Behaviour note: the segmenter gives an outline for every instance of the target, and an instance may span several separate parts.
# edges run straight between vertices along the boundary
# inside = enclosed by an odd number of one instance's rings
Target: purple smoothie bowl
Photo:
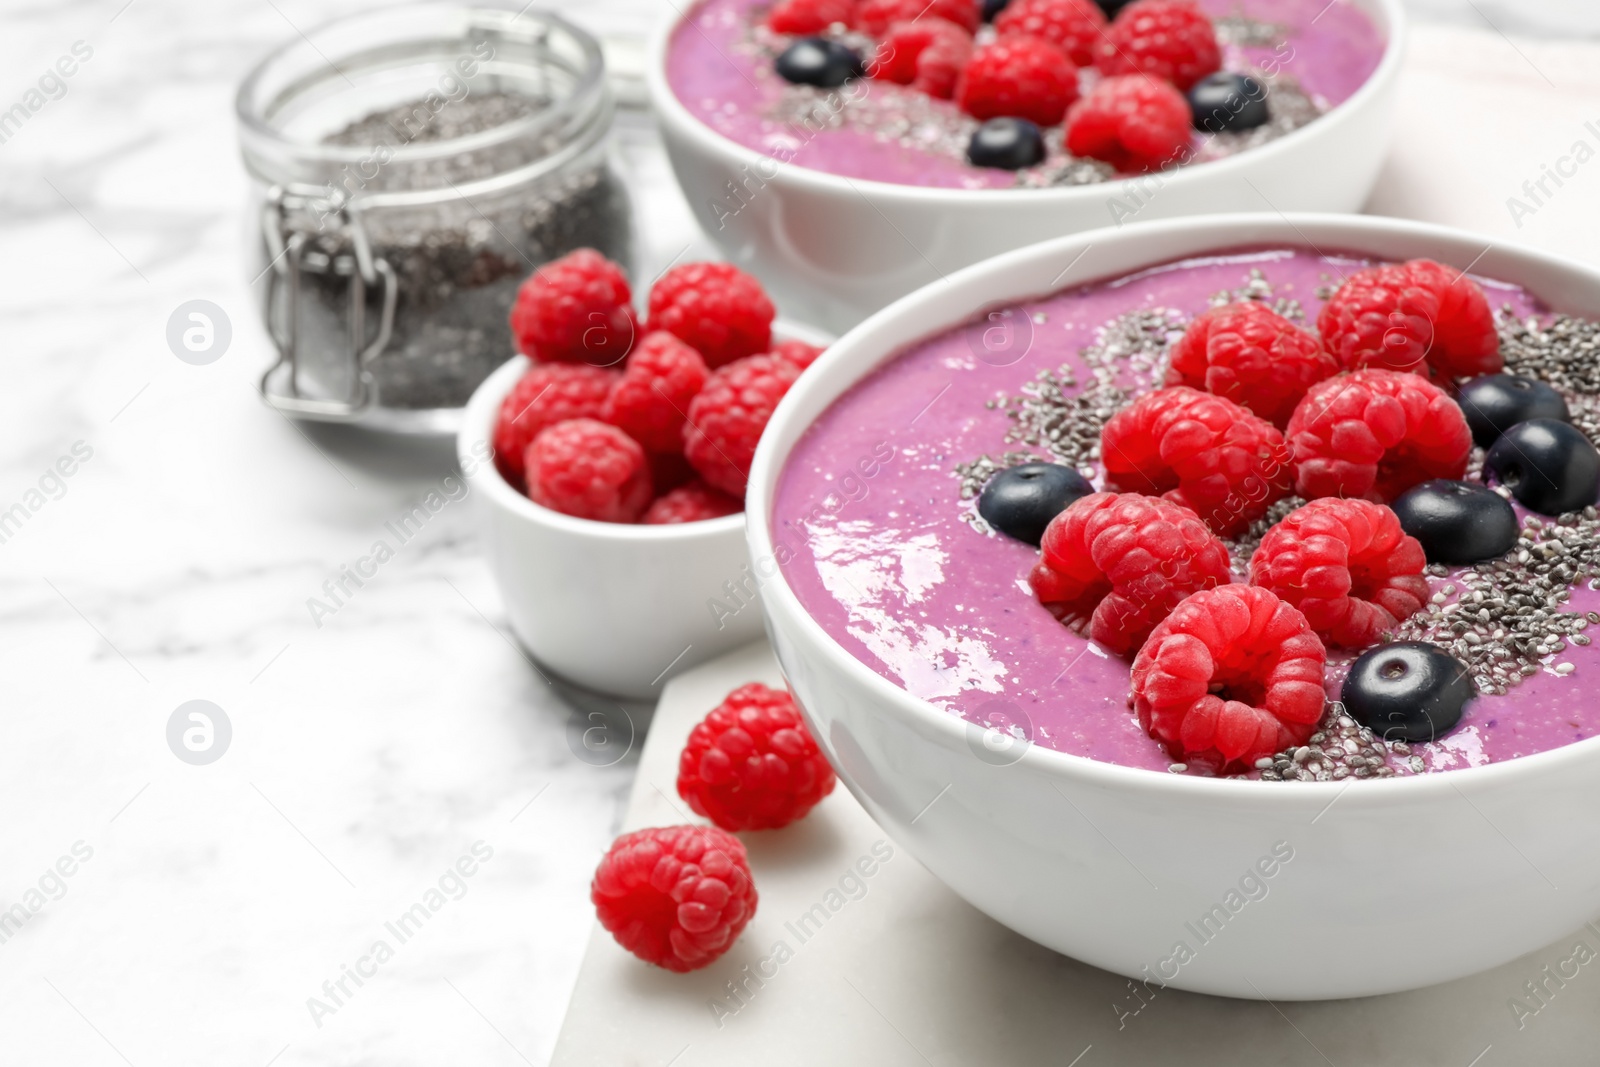
[[[750,478],[747,531],[751,559],[783,563],[761,589],[767,627],[791,686],[840,777],[880,824],[972,905],[1027,937],[1060,952],[1150,984],[1245,998],[1314,999],[1375,995],[1461,978],[1536,949],[1593,917],[1600,878],[1600,829],[1588,815],[1600,801],[1600,749],[1593,737],[1478,766],[1386,779],[1281,783],[1175,775],[1113,754],[1100,758],[987,730],[866,663],[849,621],[812,614],[782,527],[796,505],[783,476],[805,437],[839,399],[891,360],[996,308],[1226,250],[1298,248],[1390,260],[1428,258],[1523,290],[1549,310],[1600,319],[1600,271],[1442,228],[1373,218],[1272,214],[1147,223],[1045,242],[968,268],[899,301],[844,336],[789,393],[766,431]],[[1060,717],[1097,722],[1103,679],[1067,672],[1060,686]],[[982,571],[952,559],[950,572],[981,583]],[[981,408],[984,390],[971,387],[952,401]],[[908,610],[898,623],[929,621]],[[885,404],[885,422],[905,421]],[[961,418],[959,406],[933,418]]]
[[[1343,78],[1335,61],[1306,84],[1331,106],[1323,115],[1276,139],[1226,156],[1152,174],[1045,188],[995,188],[982,171],[832,128],[784,150],[782,135],[764,136],[739,124],[735,95],[767,93],[769,87],[738,66],[749,63],[709,28],[688,23],[706,4],[671,11],[654,40],[648,71],[651,98],[679,184],[705,231],[731,260],[751,270],[798,316],[836,331],[851,327],[894,299],[985,258],[1053,236],[1134,222],[1231,211],[1357,211],[1371,191],[1385,154],[1405,39],[1405,17],[1398,0],[1353,0],[1330,8],[1368,27],[1376,54],[1347,56],[1370,74]],[[726,100],[726,121],[712,104]],[[850,82],[834,95],[853,92]],[[867,92],[884,84],[866,81]]]

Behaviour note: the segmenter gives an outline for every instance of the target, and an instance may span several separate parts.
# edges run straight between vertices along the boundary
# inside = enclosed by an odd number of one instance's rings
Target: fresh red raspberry
[[[791,35],[812,35],[821,34],[835,24],[848,26],[853,22],[854,0],[779,0],[768,13],[767,26],[775,33]]]
[[[1291,513],[1267,532],[1250,561],[1251,583],[1268,589],[1301,611],[1314,631],[1326,642],[1348,648],[1362,648],[1377,642],[1380,636],[1420,609],[1430,595],[1423,571],[1427,561],[1419,541],[1403,532],[1397,515],[1386,506],[1356,499],[1325,498],[1314,500]]]
[[[584,248],[537,268],[521,285],[510,315],[510,327],[521,353],[541,362],[576,362],[609,367],[623,361],[632,345],[637,330],[630,288],[621,268],[594,250]]]
[[[657,452],[681,452],[683,427],[690,402],[704,385],[710,373],[699,353],[669,333],[659,331],[646,334],[632,352],[621,377],[614,383],[600,418],[623,430],[649,450]]]
[[[1499,372],[1503,366],[1493,314],[1480,286],[1462,273],[1425,259],[1372,267],[1354,273],[1335,291],[1319,315],[1318,327],[1325,344],[1347,370],[1370,366],[1421,373],[1434,372],[1445,377],[1467,377]]]
[[[1296,492],[1304,498],[1355,497],[1381,502],[1391,501],[1410,487],[1432,478],[1458,479],[1464,474],[1472,443],[1471,433],[1459,406],[1444,392],[1419,375],[1373,368],[1333,377],[1312,387],[1297,407],[1285,433],[1297,467]]]
[[[1079,66],[1089,66],[1094,60],[1096,49],[1106,28],[1106,18],[1100,7],[1092,0],[1012,0],[993,21],[999,36],[1029,35],[1045,39],[1057,45]]]
[[[577,418],[599,418],[611,389],[620,376],[618,371],[583,365],[557,364],[535,364],[513,387],[502,403],[492,438],[496,464],[507,480],[520,489],[524,486],[524,459],[528,445],[545,428],[556,423]]]
[[[1017,36],[998,39],[977,49],[960,77],[956,89],[956,100],[963,111],[981,120],[999,117],[1024,118],[1046,127],[1057,124],[1078,95],[1077,70],[1064,52],[1052,43],[1036,37]]]
[[[1184,96],[1167,83],[1139,75],[1103,78],[1085,98],[1074,105],[1065,116],[1065,147],[1075,156],[1103,160],[1125,174],[1152,170],[1179,159],[1191,143],[1191,110]]]
[[[618,428],[596,420],[579,418],[561,422],[542,431],[528,447],[525,460],[528,497],[535,502],[563,514],[605,522],[636,523],[653,498],[650,474],[643,447]]]
[[[834,789],[835,775],[808,729],[789,693],[752,682],[733,691],[693,729],[680,756],[677,791],[695,812],[728,831],[777,829],[801,818]]]
[[[693,481],[670,490],[652,502],[641,520],[642,524],[678,524],[712,519],[738,513],[743,510],[742,502],[699,481]]]
[[[801,370],[786,360],[767,354],[744,358],[717,369],[691,403],[685,433],[684,455],[703,479],[712,486],[742,500],[750,467],[760,436],[780,400],[799,375]]]
[[[1135,659],[1132,672],[1134,707],[1142,726],[1176,758],[1203,772],[1218,774],[1250,768],[1256,760],[1302,743],[1313,733],[1325,707],[1324,672],[1327,652],[1301,612],[1265,588],[1232,583],[1197,593],[1184,600],[1155,628]]]
[[[670,269],[655,283],[649,295],[649,330],[667,330],[699,351],[711,369],[768,349],[775,308],[757,279],[732,265],[720,262],[689,263]]]
[[[591,897],[601,924],[623,948],[645,961],[682,974],[711,964],[730,948],[756,911],[758,898],[744,845],[734,836],[714,827],[680,825],[639,830],[618,837],[598,866],[591,885]]]
[[[1173,347],[1167,385],[1186,385],[1230,399],[1282,429],[1308,388],[1339,371],[1338,362],[1324,350],[1319,339],[1257,302],[1245,301],[1211,309],[1194,320]]]
[[[1041,541],[1041,559],[1028,578],[1035,595],[1060,621],[1115,654],[1128,654],[1138,649],[1152,629],[1185,595],[1229,581],[1230,562],[1226,549],[1192,510],[1159,497],[1101,492],[1078,499],[1051,521]]]
[[[1209,18],[1193,0],[1136,0],[1121,10],[1097,46],[1096,66],[1107,76],[1143,74],[1166,80],[1185,92],[1201,79],[1220,70],[1222,58],[1214,27]]]
[[[796,340],[787,340],[774,345],[770,354],[790,362],[802,370],[806,369],[827,350],[823,347]]]
[[[891,26],[868,70],[872,77],[910,86],[933,97],[948,99],[953,95],[958,77],[970,58],[973,48],[971,35],[960,27],[940,18],[926,17],[918,20],[897,22]]]
[[[855,10],[855,28],[866,35],[880,39],[885,37],[894,23],[939,18],[954,24],[970,34],[976,32],[981,20],[978,0],[861,0]]]
[[[1103,429],[1101,451],[1109,488],[1132,492],[1161,493],[1198,513],[1219,536],[1236,536],[1267,512],[1271,504],[1285,495],[1292,480],[1289,453],[1279,429],[1228,399],[1179,385],[1146,394],[1108,420]]]

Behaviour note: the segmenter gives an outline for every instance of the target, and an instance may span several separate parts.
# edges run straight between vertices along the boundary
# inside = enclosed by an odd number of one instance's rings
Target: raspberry
[[[1109,489],[1159,493],[1196,511],[1219,536],[1236,536],[1267,512],[1268,507],[1287,492],[1291,479],[1289,454],[1282,434],[1271,424],[1225,398],[1179,386],[1148,393],[1112,417],[1103,428],[1101,448]]]
[[[1503,367],[1493,315],[1481,287],[1462,274],[1425,259],[1373,267],[1356,272],[1337,289],[1319,314],[1318,327],[1326,345],[1347,370],[1368,366],[1425,373],[1430,369],[1443,376],[1465,377],[1498,372]]]
[[[640,521],[644,524],[678,524],[712,519],[742,512],[743,503],[697,480],[670,490],[652,502]]]
[[[1267,589],[1234,583],[1192,595],[1182,602],[1155,628],[1133,662],[1132,679],[1134,707],[1142,726],[1175,757],[1196,769],[1215,774],[1250,768],[1257,759],[1305,742],[1323,714],[1326,650],[1301,613]]]
[[[1364,648],[1421,608],[1430,593],[1423,572],[1426,561],[1420,542],[1404,533],[1396,514],[1384,505],[1353,499],[1322,498],[1296,509],[1267,532],[1250,562],[1251,583],[1269,590],[1299,609],[1322,640],[1349,648]]]
[[[765,351],[770,342],[770,327],[776,311],[757,279],[730,264],[719,262],[689,263],[668,270],[654,285],[649,295],[649,330],[667,330],[699,351],[711,369],[743,357]]]
[[[692,730],[679,761],[677,791],[695,812],[728,831],[777,829],[801,818],[834,789],[836,777],[809,731],[789,693],[752,682],[733,691]]]
[[[1077,66],[1089,66],[1093,61],[1096,48],[1106,27],[1106,18],[1100,7],[1091,0],[1012,0],[993,21],[999,36],[1029,35],[1045,39],[1060,47]]]
[[[1096,66],[1107,76],[1143,74],[1166,80],[1185,92],[1201,79],[1221,69],[1221,53],[1211,21],[1193,0],[1137,0],[1121,10],[1097,46]]]
[[[607,397],[620,375],[616,371],[582,365],[554,364],[542,365],[536,364],[515,384],[502,403],[493,436],[493,447],[497,466],[508,480],[520,489],[524,483],[524,456],[529,444],[545,427],[570,419],[600,417]]]
[[[1167,83],[1136,75],[1105,78],[1067,113],[1065,125],[1065,146],[1072,155],[1103,160],[1126,174],[1151,170],[1178,159],[1191,144],[1191,110],[1185,98]]]
[[[779,0],[768,14],[767,25],[774,33],[794,35],[812,35],[821,34],[834,24],[851,25],[854,9],[854,0]]]
[[[866,35],[880,39],[885,37],[894,23],[939,18],[954,24],[970,34],[975,33],[981,21],[978,0],[861,0],[855,11],[855,28]]]
[[[737,838],[715,827],[683,825],[639,830],[618,837],[597,868],[590,889],[600,923],[622,947],[642,960],[682,974],[709,965],[729,949],[756,911],[758,899],[744,846]]]
[[[561,422],[542,431],[528,447],[525,460],[528,497],[539,504],[570,516],[607,522],[634,523],[653,499],[650,475],[643,447],[616,427],[591,419],[580,418]]]
[[[1230,562],[1226,549],[1192,511],[1171,501],[1147,496],[1103,492],[1080,498],[1052,520],[1041,541],[1041,558],[1028,579],[1037,597],[1058,619],[1115,654],[1127,654],[1137,649],[1156,624],[1189,593],[1229,581]]]
[[[647,449],[657,452],[681,451],[683,426],[689,404],[706,382],[710,372],[699,353],[669,333],[653,331],[643,337],[632,353],[621,376],[615,383],[605,403],[601,418],[623,430]]]
[[[702,478],[712,486],[742,500],[751,463],[761,435],[774,409],[801,372],[786,360],[765,354],[742,359],[714,371],[702,390],[690,404],[685,432],[685,456]]]
[[[958,77],[972,54],[972,38],[965,30],[941,18],[925,18],[912,21],[895,22],[890,28],[868,70],[872,77],[910,86],[933,97],[948,99],[953,95]]]
[[[584,248],[537,268],[521,285],[510,315],[510,327],[521,353],[542,362],[581,362],[596,366],[613,366],[626,356],[634,340],[636,326],[629,285],[620,268],[592,249]]]
[[[1030,120],[1042,126],[1059,124],[1067,108],[1077,97],[1077,70],[1063,51],[1049,42],[1035,37],[1018,36],[998,39],[977,49],[960,77],[956,89],[957,101],[962,110],[981,120],[999,117],[1016,117]]]
[[[786,360],[802,370],[808,368],[826,349],[822,347],[795,340],[787,340],[774,345],[770,354],[778,358]]]
[[[1390,501],[1412,486],[1434,478],[1459,479],[1465,471],[1473,439],[1460,407],[1447,395],[1420,375],[1368,368],[1331,378],[1311,388],[1296,409],[1285,432],[1297,466],[1296,491],[1302,498],[1357,497],[1380,502]]]
[[[1167,383],[1187,385],[1228,398],[1282,429],[1301,398],[1309,387],[1337,372],[1339,363],[1323,349],[1319,340],[1258,302],[1246,301],[1212,309],[1195,319],[1173,348]]]

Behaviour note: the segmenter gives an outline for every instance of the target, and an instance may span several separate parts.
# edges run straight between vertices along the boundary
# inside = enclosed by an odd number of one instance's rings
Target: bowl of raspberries
[[[823,334],[775,322],[775,307],[757,280],[734,266],[717,262],[679,264],[654,281],[638,308],[623,268],[590,249],[581,249],[535,270],[523,283],[511,313],[511,330],[521,353],[488,378],[472,396],[457,444],[463,467],[475,487],[488,556],[516,635],[543,666],[568,683],[600,693],[639,699],[651,697],[668,676],[760,634],[756,594],[765,574],[743,554],[743,497],[751,459],[769,416],[788,389],[822,352]]]
[[[649,70],[652,101],[677,178],[708,236],[767,282],[793,315],[837,331],[847,329],[899,297],[970,264],[1051,236],[1138,221],[1229,211],[1358,211],[1373,188],[1385,151],[1406,32],[1399,0],[1350,0],[1333,14],[1200,0],[825,0],[702,0],[672,7],[656,39]],[[1302,71],[1313,51],[1371,72],[1358,81],[1335,72],[1340,91],[1323,96],[1326,69]],[[1367,39],[1329,24],[1348,16]]]
[[[1009,458],[976,478],[983,495],[925,492],[916,466],[875,492],[880,511],[821,528],[762,589],[768,632],[795,699],[838,776],[893,838],[978,909],[1042,945],[1134,980],[1143,1001],[1167,988],[1266,1000],[1373,996],[1457,979],[1537,950],[1588,920],[1600,864],[1588,813],[1600,800],[1600,740],[1581,727],[1591,597],[1600,573],[1582,541],[1600,506],[1600,432],[1584,412],[1597,357],[1588,333],[1568,344],[1549,322],[1600,320],[1600,271],[1570,261],[1439,227],[1372,217],[1266,213],[1156,222],[1060,238],[997,257],[903,299],[834,342],[828,361],[787,395],[760,444],[749,482],[747,536],[752,557],[794,540],[783,507],[814,466],[817,443],[900,403],[876,386],[940,366],[956,383],[895,445],[965,479],[940,450],[993,405],[973,331],[1005,306],[1098,308],[1095,319],[1038,317],[1059,341],[1012,368],[1061,411],[1097,413],[1094,450],[1082,464]],[[1048,391],[1063,357],[1092,370],[1115,337],[1104,316],[1159,312],[1147,300],[1178,271],[1259,254],[1264,249],[1353,265],[1293,288],[1300,324],[1232,289],[1170,321],[1146,365],[1147,384],[1084,409]],[[814,577],[839,558],[852,560],[855,586],[836,593]],[[1561,635],[1529,637],[1518,627],[1569,622]],[[1069,433],[1042,437],[1055,457],[1076,446]],[[930,647],[948,650],[935,677],[922,668]],[[1527,313],[1513,308],[1510,291],[1534,298]],[[1115,303],[1143,278],[1156,288]],[[869,606],[840,620],[848,596]]]

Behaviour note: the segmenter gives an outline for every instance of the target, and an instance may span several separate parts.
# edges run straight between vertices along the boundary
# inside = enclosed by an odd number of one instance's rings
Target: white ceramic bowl
[[[653,42],[648,74],[651,98],[677,179],[703,228],[729,259],[756,273],[790,315],[840,332],[894,300],[959,268],[1041,240],[1127,221],[1143,221],[1212,213],[1268,210],[1350,212],[1360,209],[1375,182],[1386,151],[1405,38],[1405,16],[1399,0],[1348,0],[1371,17],[1388,41],[1378,68],[1353,96],[1316,121],[1270,144],[1227,158],[1153,176],[1071,188],[1024,190],[955,190],[851,179],[776,161],[727,139],[692,116],[666,82],[666,55],[672,32],[690,5],[672,5]],[[723,205],[730,185],[747,189],[744,206],[731,216]]]
[[[756,590],[767,578],[747,567],[742,514],[694,523],[652,526],[606,523],[574,518],[537,505],[507,482],[486,458],[502,401],[530,364],[520,355],[494,372],[473,394],[465,410],[457,444],[459,460],[475,496],[481,536],[514,633],[541,666],[561,680],[591,692],[634,700],[653,700],[674,674],[761,636]],[[825,345],[827,335],[781,323],[778,335]]]
[[[1600,738],[1485,767],[1406,779],[1282,784],[1197,778],[1123,767],[1028,745],[997,754],[981,730],[909,694],[851,656],[809,616],[780,574],[764,586],[762,603],[777,655],[817,737],[848,787],[886,830],[974,906],[1034,941],[1108,970],[1200,992],[1276,1000],[1351,997],[1406,989],[1465,976],[1543,946],[1594,916],[1600,896]],[[1557,309],[1600,318],[1600,271],[1542,254],[1435,227],[1364,217],[1246,215],[1154,223],[1054,240],[971,267],[894,304],[839,340],[780,405],[757,453],[747,497],[751,558],[771,558],[774,484],[800,433],[848,387],[908,345],[974,318],[984,309],[1183,257],[1239,246],[1296,246],[1358,252],[1395,260],[1422,256],[1524,286]],[[1212,921],[1221,931],[1203,943],[1194,930],[1242,882],[1264,859],[1266,896]],[[1180,941],[1194,953],[1180,966],[1173,957]]]

